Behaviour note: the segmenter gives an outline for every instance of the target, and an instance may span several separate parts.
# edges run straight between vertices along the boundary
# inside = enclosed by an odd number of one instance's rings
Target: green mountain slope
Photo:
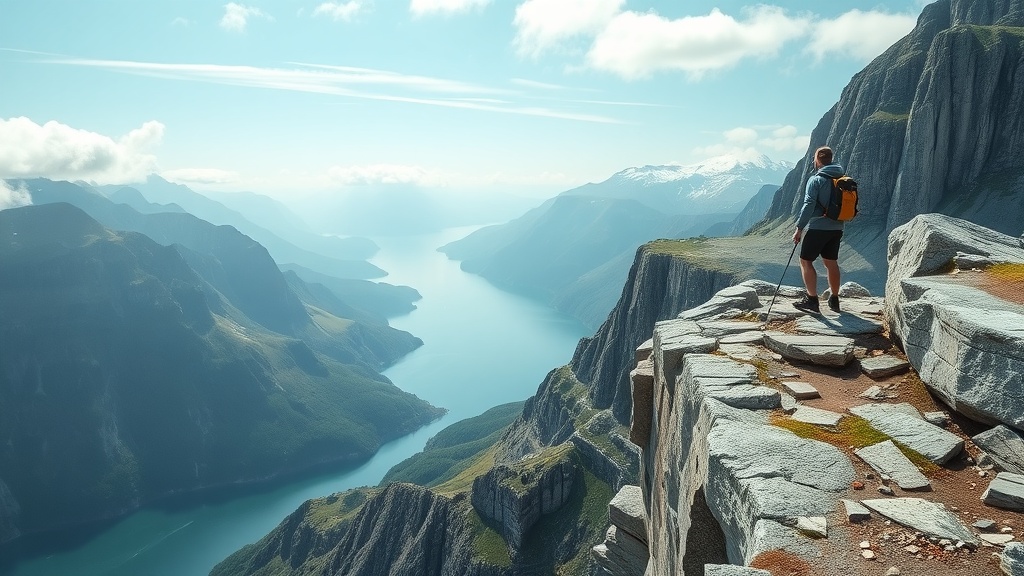
[[[354,462],[367,458],[384,442],[408,432],[437,417],[441,411],[399,389],[361,362],[347,364],[312,349],[300,336],[274,332],[247,317],[188,264],[179,247],[163,246],[140,233],[111,231],[69,204],[57,203],[0,211],[0,361],[0,483],[8,488],[3,508],[19,512],[5,538],[120,515],[150,500],[174,493],[233,483],[257,481],[330,462]],[[355,324],[321,311],[310,317],[309,326],[329,326],[328,332],[343,334]],[[305,315],[308,307],[296,298],[295,303]]]

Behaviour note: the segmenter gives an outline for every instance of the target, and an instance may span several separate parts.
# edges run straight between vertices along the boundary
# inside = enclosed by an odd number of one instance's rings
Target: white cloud
[[[175,17],[171,22],[171,26],[180,26],[187,27],[191,25],[191,21],[189,19],[182,17]]]
[[[349,21],[365,7],[363,2],[356,0],[350,0],[346,2],[325,2],[316,7],[313,12],[313,16],[327,15],[336,21]]]
[[[699,157],[708,157],[724,155],[731,155],[743,160],[753,160],[763,154],[775,160],[785,160],[802,155],[807,149],[810,139],[809,135],[800,135],[795,125],[779,126],[736,127],[725,131],[720,135],[724,141],[707,146],[695,148],[693,152]]]
[[[344,97],[539,117],[554,118],[600,123],[622,123],[615,118],[586,112],[576,112],[570,101],[554,104],[563,108],[533,105],[529,97],[503,89],[438,78],[354,67],[293,63],[294,68],[263,68],[251,66],[200,64],[172,64],[115,60],[55,59],[46,63],[94,67],[170,79],[201,81],[229,85],[328,94]],[[495,95],[518,97],[516,102],[486,97]]]
[[[725,141],[736,144],[748,144],[756,141],[758,137],[758,132],[751,128],[738,127],[727,131],[724,133]]]
[[[240,179],[239,174],[232,171],[210,168],[185,168],[181,169],[165,170],[160,173],[161,177],[174,182],[189,184],[228,184],[237,183]]]
[[[444,186],[444,179],[439,173],[416,166],[385,164],[360,166],[332,167],[328,170],[328,175],[332,182],[345,186],[351,186],[377,184],[414,184],[424,186]]]
[[[20,184],[18,188],[12,188],[5,180],[0,180],[0,210],[28,205],[32,204],[31,195],[23,183]]]
[[[419,16],[431,13],[459,13],[486,6],[492,0],[411,0],[410,5],[410,10],[414,15]]]
[[[141,181],[156,168],[156,158],[147,151],[161,142],[165,125],[155,121],[150,121],[116,140],[101,134],[73,128],[55,121],[50,121],[41,126],[26,117],[16,117],[9,120],[0,119],[0,178],[21,177],[43,177],[55,179],[81,179],[101,183],[121,183]]]
[[[244,32],[251,17],[258,17],[271,19],[269,15],[257,8],[231,2],[224,6],[225,12],[219,24],[224,29],[235,32]]]
[[[620,11],[626,0],[527,0],[516,8],[514,22],[517,32],[514,42],[519,53],[523,55],[535,57],[566,40],[583,35],[593,35],[605,28],[608,24]]]
[[[870,61],[911,31],[916,23],[916,16],[909,14],[890,14],[874,11],[865,12],[854,9],[832,20],[824,20],[814,24],[809,44],[805,50],[820,60],[831,54],[856,58],[863,61]]]
[[[760,6],[745,11],[746,19],[741,21],[714,9],[706,16],[687,17],[671,20],[653,13],[624,12],[616,16],[597,36],[587,55],[587,61],[591,67],[612,72],[626,79],[643,78],[660,71],[674,70],[688,72],[695,80],[708,71],[729,67],[746,58],[764,58],[776,55],[786,42],[804,35],[810,21],[804,17],[788,17],[780,7]]]

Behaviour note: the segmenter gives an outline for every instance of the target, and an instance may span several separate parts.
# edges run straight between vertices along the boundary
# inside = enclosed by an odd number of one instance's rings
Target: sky
[[[796,162],[808,148],[810,131],[858,71],[911,29],[927,1],[893,0],[866,7],[864,3],[795,1],[774,3],[625,0],[251,0],[227,3],[194,0],[0,0],[0,178],[41,177],[125,185],[155,173],[198,190],[252,191],[283,199],[372,184],[393,183],[473,192],[510,191],[543,198],[637,165],[693,164],[721,153]]]

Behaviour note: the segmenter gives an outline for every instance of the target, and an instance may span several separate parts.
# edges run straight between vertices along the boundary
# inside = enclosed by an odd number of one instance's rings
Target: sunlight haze
[[[399,183],[480,193],[495,190],[542,198],[634,166],[697,162],[722,153],[795,162],[806,149],[813,124],[835,102],[853,74],[912,28],[923,3],[902,0],[865,10],[848,3],[795,2],[756,5],[737,2],[627,2],[623,0],[530,0],[512,3],[483,0],[342,1],[178,2],[1,1],[0,9],[0,76],[5,80],[0,106],[0,178],[43,177],[119,184],[139,181],[152,172],[199,190],[254,191],[281,199],[369,183]]]

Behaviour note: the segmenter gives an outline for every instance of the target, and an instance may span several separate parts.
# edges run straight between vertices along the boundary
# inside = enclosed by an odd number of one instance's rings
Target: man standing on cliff
[[[814,152],[814,164],[815,174],[807,181],[804,201],[798,217],[796,230],[793,236],[794,243],[799,243],[803,237],[800,253],[801,272],[806,291],[804,298],[793,305],[796,309],[815,314],[820,313],[817,285],[817,273],[814,267],[814,261],[820,255],[826,269],[828,283],[831,293],[828,303],[829,309],[839,312],[840,269],[837,262],[844,223],[824,216],[824,208],[830,201],[833,178],[839,178],[845,174],[843,167],[833,163],[833,150],[823,145]]]

